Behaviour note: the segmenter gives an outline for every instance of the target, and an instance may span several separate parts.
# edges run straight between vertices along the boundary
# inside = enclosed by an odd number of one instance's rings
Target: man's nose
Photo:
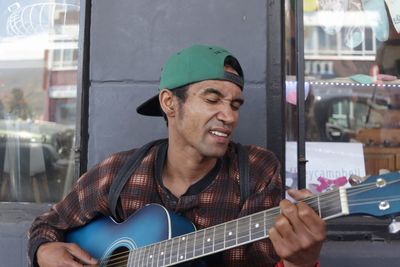
[[[219,111],[217,115],[217,119],[224,122],[226,124],[230,124],[235,123],[238,119],[238,111],[233,109],[230,103],[225,102],[223,103],[222,103]]]

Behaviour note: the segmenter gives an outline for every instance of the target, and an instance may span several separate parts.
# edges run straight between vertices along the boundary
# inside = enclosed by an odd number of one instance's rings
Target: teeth
[[[217,131],[210,131],[211,133],[212,134],[218,136],[225,137],[229,136],[227,134]]]

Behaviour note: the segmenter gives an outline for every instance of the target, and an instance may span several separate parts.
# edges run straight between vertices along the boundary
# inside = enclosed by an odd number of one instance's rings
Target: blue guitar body
[[[191,232],[195,231],[195,226],[187,219],[170,212],[162,206],[157,204],[150,204],[139,210],[125,221],[121,223],[117,223],[109,217],[101,217],[92,221],[88,226],[79,228],[68,233],[66,237],[66,242],[77,243],[92,256],[102,261],[118,249],[132,250],[165,240]]]

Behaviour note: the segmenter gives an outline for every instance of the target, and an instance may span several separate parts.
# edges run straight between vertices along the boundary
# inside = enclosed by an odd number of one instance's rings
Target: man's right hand
[[[97,265],[97,260],[93,258],[85,251],[75,244],[71,243],[53,242],[48,242],[50,243],[45,243],[40,246],[37,251],[37,262],[40,267],[62,266],[69,267],[81,267],[89,265]]]

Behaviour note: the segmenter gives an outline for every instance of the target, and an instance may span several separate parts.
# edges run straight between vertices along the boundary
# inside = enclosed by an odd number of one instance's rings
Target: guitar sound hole
[[[108,266],[126,266],[126,265],[128,261],[129,249],[126,247],[121,246],[114,250],[110,255],[106,263],[100,265],[105,267]]]

